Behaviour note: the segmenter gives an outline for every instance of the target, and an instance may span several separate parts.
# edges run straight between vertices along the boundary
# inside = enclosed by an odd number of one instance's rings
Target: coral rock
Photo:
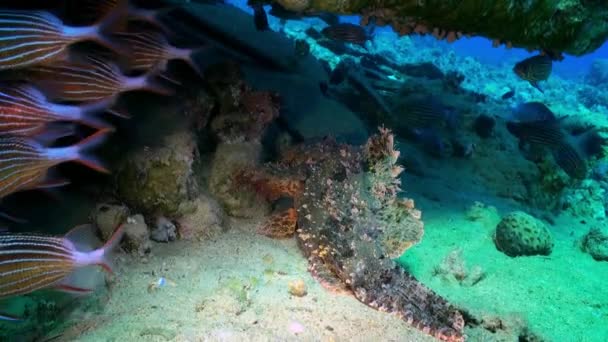
[[[102,203],[96,206],[91,215],[91,219],[101,233],[101,237],[103,241],[107,241],[118,226],[126,221],[129,214],[129,210],[125,205]]]
[[[149,236],[149,231],[142,214],[138,214],[128,217],[124,226],[125,235],[123,243],[127,251],[138,253],[139,255],[143,255],[149,251],[151,247]]]
[[[604,228],[602,229],[595,227],[596,228],[591,228],[589,232],[585,235],[582,241],[582,246],[583,250],[591,255],[595,260],[602,261],[608,261],[608,229]]]
[[[174,241],[177,237],[177,229],[174,223],[162,216],[157,218],[156,223],[154,229],[151,230],[150,235],[151,240],[158,242],[165,242]]]
[[[521,211],[515,211],[505,216],[497,226],[494,237],[495,244],[498,249],[510,257],[536,255],[549,255],[553,247],[553,238],[550,232],[542,222],[531,216]]]
[[[307,293],[307,287],[305,283],[302,279],[299,279],[294,281],[290,281],[288,284],[288,290],[290,294],[294,296],[301,297],[305,296]]]
[[[146,148],[137,151],[130,156],[118,171],[117,176],[118,194],[129,206],[150,216],[180,217],[179,204],[194,198],[198,191],[197,183],[193,170],[193,163],[198,154],[195,135],[188,130],[176,132],[163,138],[161,143],[158,147]]]
[[[225,214],[222,208],[216,200],[209,196],[203,194],[191,202],[182,203],[180,210],[184,214],[181,218],[177,219],[178,229],[179,235],[181,239],[197,239],[202,240],[212,238],[218,235],[224,231]]]

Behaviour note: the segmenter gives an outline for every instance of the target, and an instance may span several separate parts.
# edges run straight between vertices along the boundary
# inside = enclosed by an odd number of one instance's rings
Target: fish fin
[[[0,313],[0,320],[16,322],[20,322],[24,320],[23,319],[19,317],[12,315],[4,313]]]
[[[28,223],[28,220],[13,216],[4,211],[0,211],[0,218],[4,219],[11,222],[18,224],[24,224]]]
[[[109,170],[93,157],[84,153],[88,150],[94,148],[105,142],[109,133],[113,131],[113,129],[106,128],[100,130],[88,137],[73,146],[76,150],[77,155],[74,159],[74,161],[84,165],[94,170],[104,173],[109,173]]]
[[[36,184],[35,189],[50,189],[58,187],[66,186],[72,183],[69,180],[60,178],[49,178],[51,179],[47,179],[40,183]]]
[[[529,81],[529,82],[531,85],[542,93],[544,94],[544,92],[542,88],[540,86],[537,81]]]
[[[74,135],[76,131],[76,127],[74,123],[58,122],[53,122],[45,125],[44,130],[39,134],[35,136],[35,140],[43,146],[47,146],[51,144],[57,140],[62,138]]]
[[[100,44],[120,55],[128,55],[128,47],[117,40],[111,38],[111,34],[115,32],[122,31],[126,28],[127,24],[128,4],[128,0],[118,0],[114,1],[108,0],[99,0],[100,3],[108,4],[106,6],[112,6],[112,9],[108,11],[100,18],[96,24],[98,27],[96,41]]]
[[[99,260],[96,264],[104,269],[108,274],[112,275],[114,274],[112,264],[110,261],[110,256],[112,252],[120,243],[123,237],[125,232],[124,228],[124,224],[121,223],[115,230],[110,237],[101,248],[97,250],[97,253],[102,254]]]
[[[95,247],[99,246],[100,242],[95,233],[96,227],[91,224],[84,224],[75,227],[67,233],[66,233],[64,237],[74,244],[77,251],[85,253],[89,256],[88,265],[94,265],[101,266],[108,274],[113,274],[111,264],[108,257],[120,242],[124,234],[124,224],[119,225],[114,231],[110,237],[101,247],[97,248]]]
[[[122,109],[115,109],[109,108],[105,110],[107,112],[114,116],[124,119],[131,119],[132,117],[126,110]]]
[[[90,293],[94,290],[91,289],[74,286],[67,284],[60,284],[56,286],[55,285],[55,289],[64,292],[76,294],[83,294]]]
[[[174,95],[175,91],[167,86],[162,84],[157,78],[160,74],[162,78],[166,78],[170,77],[163,73],[157,72],[157,70],[153,70],[149,72],[146,78],[145,85],[142,90],[146,90],[154,93],[166,96],[170,96]]]

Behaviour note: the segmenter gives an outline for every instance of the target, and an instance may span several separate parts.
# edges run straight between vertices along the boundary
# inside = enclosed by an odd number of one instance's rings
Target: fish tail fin
[[[166,96],[170,96],[174,95],[175,91],[169,87],[161,83],[158,77],[168,80],[173,83],[179,83],[173,81],[164,71],[160,70],[160,66],[158,66],[146,73],[143,89],[154,93]]]
[[[115,230],[110,237],[100,249],[98,250],[101,255],[97,265],[102,267],[108,274],[113,274],[113,270],[111,262],[109,260],[113,250],[118,246],[122,239],[124,235],[124,224],[120,224]]]
[[[112,97],[91,103],[81,105],[80,110],[79,122],[88,126],[99,129],[113,129],[113,126],[105,121],[97,117],[97,115],[105,111],[109,112],[113,114],[115,113],[108,108],[112,106],[116,101],[116,97]]]
[[[116,228],[108,240],[104,244],[100,246],[101,241],[97,236],[97,227],[92,224],[85,224],[74,227],[63,237],[70,242],[75,250],[74,256],[77,267],[74,272],[64,279],[58,286],[59,290],[76,294],[88,293],[103,283],[103,277],[97,266],[101,267],[104,271],[111,275],[113,274],[111,258],[112,252],[120,242],[124,234],[124,229],[122,224]]]
[[[0,313],[0,320],[6,321],[19,322],[23,321],[23,319],[19,317],[4,313]]]
[[[100,145],[107,139],[108,134],[114,130],[110,128],[100,129],[100,130],[88,137],[84,139],[72,147],[75,151],[75,155],[72,159],[77,162],[94,170],[104,173],[109,173],[109,170],[99,161],[94,157],[86,153],[87,151]]]
[[[537,81],[529,81],[529,82],[531,85],[542,93],[544,94],[544,92],[542,88],[540,86]]]
[[[35,140],[44,146],[48,146],[57,140],[62,138],[74,135],[76,128],[75,124],[71,123],[57,122],[47,123],[44,129],[41,133],[35,136]]]
[[[97,34],[95,37],[98,43],[113,51],[118,54],[123,56],[128,54],[128,47],[123,43],[115,39],[109,37],[114,33],[124,31],[127,25],[128,13],[129,8],[127,0],[100,0],[99,3],[100,8],[103,8],[102,13],[105,13],[99,19],[95,25],[97,26]]]

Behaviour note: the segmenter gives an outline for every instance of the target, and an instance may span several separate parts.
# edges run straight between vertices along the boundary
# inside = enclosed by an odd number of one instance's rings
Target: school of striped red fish
[[[65,162],[76,162],[98,172],[109,173],[108,169],[90,151],[102,144],[115,129],[102,118],[105,112],[128,120],[129,114],[114,108],[121,94],[131,91],[146,91],[168,96],[173,94],[173,89],[162,82],[168,60],[181,59],[199,72],[191,56],[196,50],[179,48],[171,45],[165,36],[166,28],[157,19],[157,11],[137,8],[123,0],[78,1],[77,6],[83,10],[82,17],[96,18],[92,24],[81,26],[68,26],[62,18],[46,10],[0,9],[0,200],[18,192],[67,185],[69,181],[53,178],[48,174],[52,168]],[[99,249],[81,248],[77,240],[78,234],[69,233],[63,237],[48,236],[35,234],[0,234],[0,299],[48,288],[80,293],[90,291],[68,282],[69,275],[83,266],[96,265],[111,273],[107,256],[120,240],[123,232],[118,226],[112,237]],[[78,141],[75,126],[93,132]],[[92,43],[96,47],[78,50],[77,45],[82,42]],[[9,314],[0,314],[0,320],[20,320]],[[65,146],[59,142],[69,136],[75,143]],[[142,26],[132,25],[133,21],[143,21],[153,25]]]

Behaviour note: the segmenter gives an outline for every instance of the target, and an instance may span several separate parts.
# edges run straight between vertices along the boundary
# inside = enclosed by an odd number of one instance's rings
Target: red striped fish
[[[109,98],[105,100],[83,105],[67,105],[51,103],[40,91],[31,85],[21,84],[9,84],[0,87],[0,133],[18,136],[34,137],[44,132],[48,125],[56,121],[69,121],[78,122],[96,128],[107,128],[112,127],[93,115],[102,112],[114,102],[114,98]]]
[[[101,266],[106,272],[113,274],[108,259],[109,253],[119,244],[124,232],[123,226],[119,226],[107,242],[101,248],[90,251],[90,248],[83,248],[81,238],[82,233],[92,234],[92,232],[83,232],[93,227],[90,225],[84,225],[75,228],[63,237],[28,234],[12,234],[8,233],[0,234],[0,299],[30,293],[41,289],[52,288],[71,292],[84,293],[92,291],[91,289],[80,288],[69,283],[66,278],[82,267],[96,265]],[[12,316],[0,315],[0,319],[16,320]]]
[[[136,90],[144,90],[170,96],[173,92],[157,82],[155,70],[141,76],[131,77],[123,74],[117,65],[104,59],[90,56],[83,62],[64,61],[51,66],[39,66],[32,68],[26,75],[27,80],[39,87],[51,101],[88,102],[100,101],[115,97],[124,92]]]
[[[45,147],[31,139],[20,137],[10,136],[0,137],[0,199],[15,192],[34,189],[45,185],[47,172],[49,168],[65,162],[72,161],[78,162],[90,168],[100,172],[108,172],[105,167],[92,157],[86,154],[86,151],[99,145],[106,139],[109,129],[102,129],[75,145],[64,147]]]
[[[76,27],[64,25],[62,21],[51,13],[43,11],[0,10],[0,70],[20,68],[38,64],[49,64],[54,61],[65,59],[68,46],[81,41],[95,41],[118,52],[120,48],[103,34],[110,26],[114,26],[124,11],[125,5],[117,7],[97,23],[90,26]]]
[[[170,44],[162,33],[151,31],[144,31],[146,32],[126,33],[120,35],[121,39],[130,48],[129,59],[129,65],[132,70],[147,71],[156,68],[162,70],[166,70],[166,65],[169,60],[182,60],[188,64],[201,76],[201,72],[198,66],[193,60],[193,53],[200,51],[197,49],[188,49],[178,48]]]

